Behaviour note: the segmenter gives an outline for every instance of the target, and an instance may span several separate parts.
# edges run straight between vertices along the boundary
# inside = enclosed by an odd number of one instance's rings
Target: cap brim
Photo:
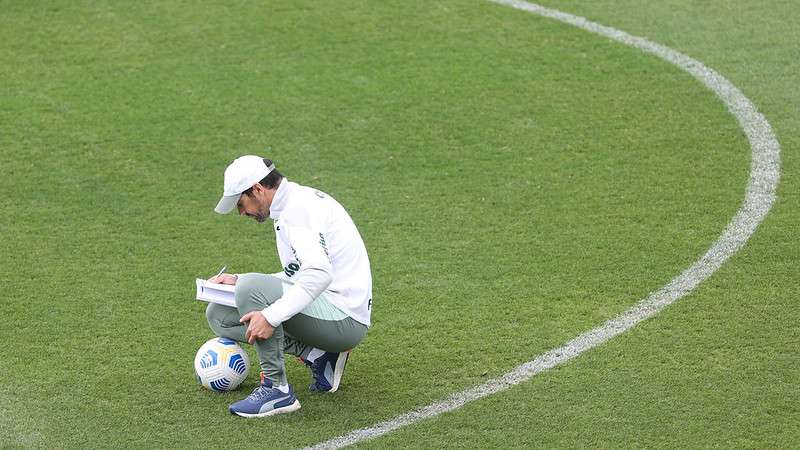
[[[220,200],[215,208],[215,212],[222,214],[227,214],[231,212],[236,206],[241,195],[241,194],[231,196],[223,196]]]

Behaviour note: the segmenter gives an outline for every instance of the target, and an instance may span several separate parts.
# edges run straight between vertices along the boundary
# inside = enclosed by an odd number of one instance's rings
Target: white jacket
[[[279,258],[283,267],[283,278],[293,283],[275,303],[261,311],[271,325],[276,327],[301,311],[324,292],[331,303],[356,321],[369,326],[372,302],[372,282],[369,259],[362,239],[354,223],[341,204],[323,192],[292,182],[284,178],[277,190],[270,207],[270,217],[273,221]]]

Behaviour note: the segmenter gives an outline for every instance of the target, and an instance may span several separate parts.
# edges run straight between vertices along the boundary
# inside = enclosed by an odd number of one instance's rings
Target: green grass
[[[222,2],[200,6],[187,2],[0,2],[0,205],[2,309],[5,320],[0,381],[0,443],[12,447],[293,447],[312,444],[426,404],[500,374],[610,318],[671,279],[705,252],[740,205],[748,173],[749,148],[740,128],[716,98],[685,73],[651,56],[547,19],[483,2]],[[671,1],[643,10],[634,2],[550,2],[546,3],[676,48],[720,71],[755,101],[773,125],[783,147],[783,178],[775,208],[748,245],[695,293],[625,335],[519,387],[362,445],[378,447],[633,446],[796,446],[798,357],[797,214],[797,33],[785,19],[795,13],[787,1],[733,8],[722,2]],[[193,300],[193,277],[211,273],[224,263],[236,271],[275,271],[279,267],[271,230],[250,221],[213,214],[226,163],[243,152],[267,155],[293,180],[327,190],[347,207],[363,234],[372,261],[375,284],[374,325],[352,359],[341,391],[328,397],[301,392],[299,413],[263,421],[236,420],[225,409],[258,382],[254,372],[241,391],[220,396],[197,387],[192,372],[193,353],[210,335],[200,303]],[[289,360],[289,379],[302,391],[311,376]]]

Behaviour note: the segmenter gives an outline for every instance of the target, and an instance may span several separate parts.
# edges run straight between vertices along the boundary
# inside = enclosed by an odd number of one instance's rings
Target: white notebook
[[[234,300],[235,286],[233,285],[219,284],[209,282],[198,277],[196,280],[196,289],[197,287],[196,299],[199,300],[224,305],[236,308],[235,298]]]

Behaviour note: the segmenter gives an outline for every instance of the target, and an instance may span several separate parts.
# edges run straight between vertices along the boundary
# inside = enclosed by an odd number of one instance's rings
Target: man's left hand
[[[262,340],[268,339],[273,335],[274,329],[266,320],[260,311],[252,311],[241,317],[240,322],[243,323],[249,322],[245,337],[249,344],[254,344],[257,339]]]

